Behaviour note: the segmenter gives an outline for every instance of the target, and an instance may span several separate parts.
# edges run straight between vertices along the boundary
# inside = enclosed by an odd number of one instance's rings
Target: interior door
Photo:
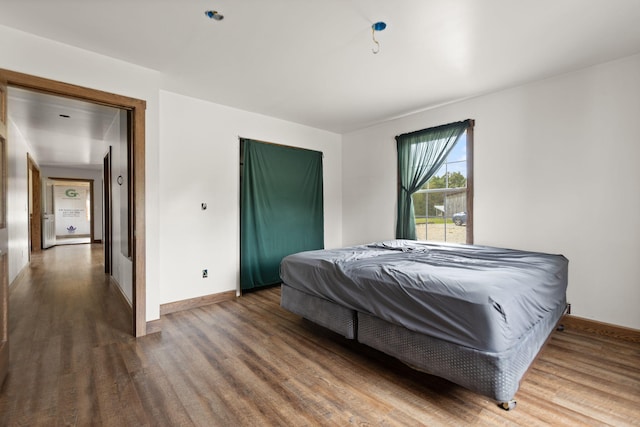
[[[42,210],[43,211],[42,218],[42,245],[45,250],[56,245],[56,231],[55,222],[54,199],[54,181],[47,179],[45,187],[45,195]]]
[[[7,376],[9,365],[9,344],[8,321],[8,299],[9,295],[8,288],[7,261],[8,239],[6,220],[6,179],[7,175],[6,171],[7,123],[7,88],[6,81],[0,80],[0,387]]]

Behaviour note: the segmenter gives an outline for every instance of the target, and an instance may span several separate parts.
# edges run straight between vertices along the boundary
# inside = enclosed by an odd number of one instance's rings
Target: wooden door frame
[[[110,145],[108,151],[103,160],[103,238],[104,260],[105,273],[111,275],[112,273],[112,221],[112,214],[111,210],[112,202],[112,188],[111,181],[112,177],[111,164],[111,158],[112,148]]]
[[[31,184],[29,188],[29,196],[31,199],[31,210],[28,214],[29,218],[29,239],[31,248],[29,252],[29,261],[32,252],[40,252],[42,248],[42,223],[41,216],[42,210],[41,203],[42,199],[40,170],[30,155],[27,152],[27,162],[28,174],[30,170],[32,174],[31,180]]]
[[[131,182],[132,202],[131,210],[133,219],[132,230],[132,255],[133,271],[132,284],[133,290],[132,307],[133,315],[132,321],[133,335],[137,337],[146,335],[146,302],[145,205],[145,119],[146,102],[141,100],[44,78],[4,69],[0,69],[0,81],[5,80],[7,85],[48,94],[70,98],[113,107],[129,111],[132,118],[132,130],[131,151],[132,161],[130,165],[132,178]]]

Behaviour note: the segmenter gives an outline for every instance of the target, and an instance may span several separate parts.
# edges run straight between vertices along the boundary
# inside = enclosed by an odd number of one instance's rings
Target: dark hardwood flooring
[[[169,426],[252,426],[379,425],[383,426],[440,425],[538,426],[551,425],[640,425],[640,344],[569,329],[555,333],[525,378],[517,395],[518,407],[510,412],[499,409],[494,402],[448,382],[411,369],[385,355],[331,333],[280,308],[278,287],[255,292],[235,300],[167,315],[162,318],[162,332],[137,339],[131,336],[127,310],[103,273],[100,244],[56,247],[33,257],[31,265],[10,293],[11,372],[0,393],[0,426],[42,425]]]

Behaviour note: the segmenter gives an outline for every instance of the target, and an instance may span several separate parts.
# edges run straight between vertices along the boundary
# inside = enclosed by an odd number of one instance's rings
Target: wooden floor
[[[31,267],[10,293],[11,372],[0,393],[0,426],[26,425],[201,426],[248,426],[381,425],[385,426],[438,425],[599,425],[640,425],[640,344],[569,329],[554,333],[551,341],[530,370],[517,395],[518,407],[510,412],[499,409],[494,402],[448,382],[408,368],[389,357],[317,327],[279,307],[279,289],[273,288],[252,293],[233,301],[167,315],[162,320],[162,332],[135,340],[130,334],[127,313],[102,272],[100,245],[79,245],[53,248],[32,259]]]

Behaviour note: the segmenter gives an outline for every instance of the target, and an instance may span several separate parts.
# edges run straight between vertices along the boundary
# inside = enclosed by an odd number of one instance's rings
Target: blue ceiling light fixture
[[[380,43],[376,40],[375,36],[375,32],[384,30],[387,26],[385,22],[380,21],[375,23],[371,26],[372,30],[372,37],[373,41],[376,45],[376,48],[373,48],[372,51],[375,54],[379,53],[380,49]]]
[[[219,21],[223,20],[224,18],[225,17],[218,12],[214,10],[208,10],[204,12],[207,17],[214,20]]]

